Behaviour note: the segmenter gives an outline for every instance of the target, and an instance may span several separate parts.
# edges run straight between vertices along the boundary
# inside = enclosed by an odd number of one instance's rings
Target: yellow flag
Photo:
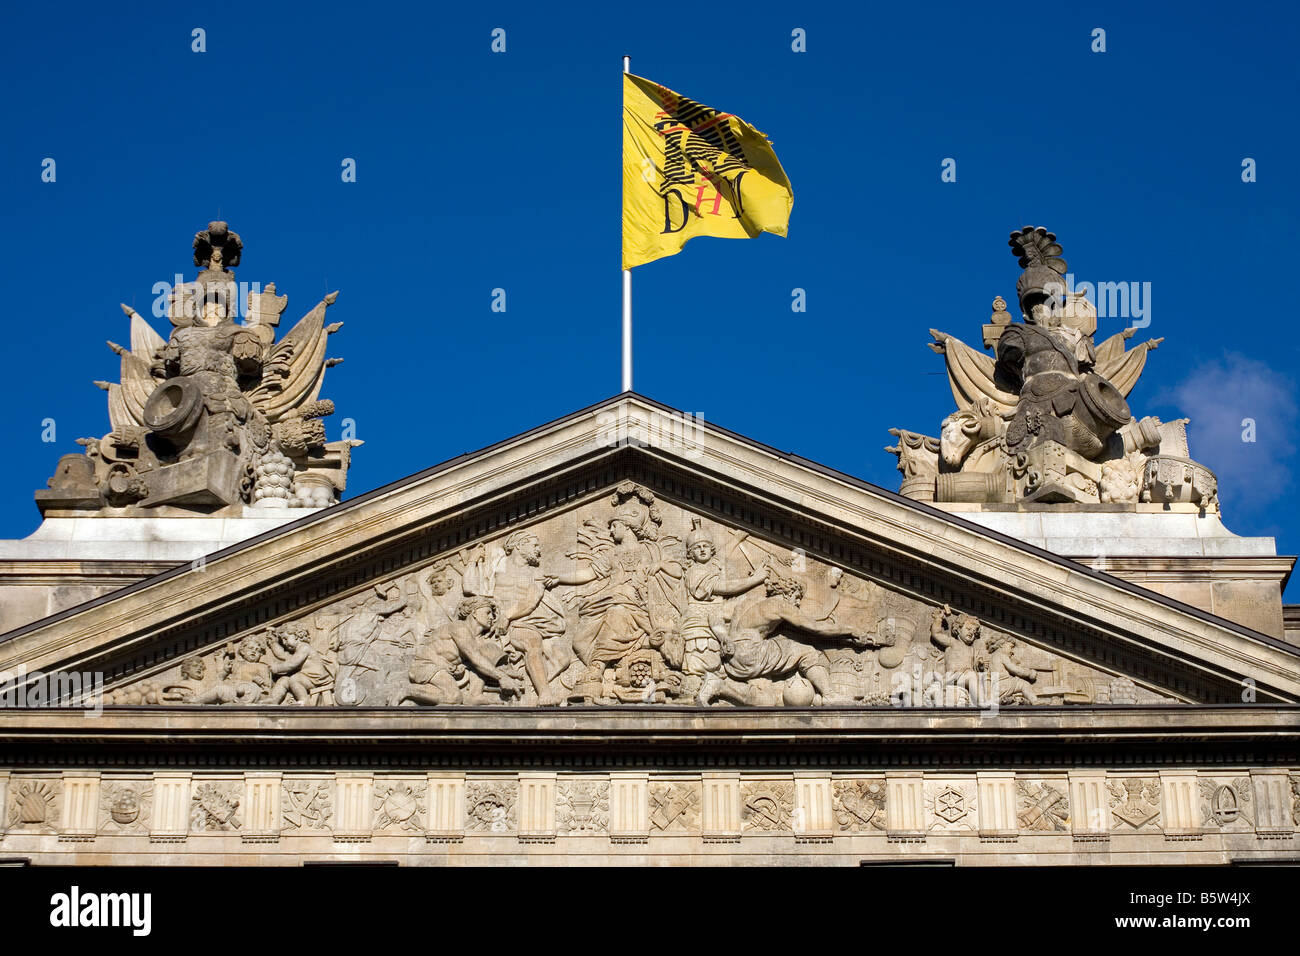
[[[625,270],[680,251],[686,241],[696,236],[752,238],[765,231],[785,237],[793,199],[790,183],[765,135],[736,116],[711,109],[644,78],[624,73],[623,100],[623,266]]]

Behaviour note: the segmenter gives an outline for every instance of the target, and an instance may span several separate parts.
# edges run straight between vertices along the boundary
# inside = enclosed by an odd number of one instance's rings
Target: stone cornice
[[[1218,706],[1130,706],[1005,708],[990,718],[973,709],[877,708],[695,708],[685,707],[507,708],[414,708],[112,707],[93,720],[78,711],[59,709],[7,710],[0,714],[0,761],[17,768],[38,754],[40,765],[77,763],[127,767],[137,758],[189,766],[235,764],[333,767],[352,762],[383,766],[523,766],[533,762],[690,765],[700,760],[750,766],[795,764],[815,759],[838,766],[1010,766],[1159,765],[1300,764],[1300,706]]]

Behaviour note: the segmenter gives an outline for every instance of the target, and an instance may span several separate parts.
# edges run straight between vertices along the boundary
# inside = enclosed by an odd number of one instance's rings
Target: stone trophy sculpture
[[[1055,235],[1040,227],[1028,226],[1011,234],[1009,242],[1022,269],[1016,291],[1024,321],[1014,323],[1001,296],[994,300],[991,322],[984,326],[984,345],[996,353],[992,358],[944,332],[931,329],[933,350],[945,356],[950,385],[959,409],[943,421],[939,439],[900,429],[890,429],[899,442],[885,449],[897,455],[904,478],[901,493],[916,499],[939,502],[1121,504],[1142,502],[1195,504],[1208,511],[1218,511],[1217,482],[1212,472],[1188,458],[1184,419],[1165,423],[1154,417],[1134,418],[1126,401],[1159,338],[1125,349],[1134,328],[1125,329],[1096,346],[1097,312],[1084,295],[1066,288],[1066,263]]]
[[[319,398],[325,370],[342,360],[325,358],[326,340],[342,323],[324,324],[325,313],[337,296],[332,292],[277,343],[274,335],[288,297],[276,295],[274,284],[248,294],[243,322],[238,322],[238,289],[232,269],[240,263],[243,241],[222,222],[214,222],[194,237],[194,263],[202,269],[195,281],[172,290],[168,315],[174,328],[166,343],[133,309],[122,307],[131,320],[131,348],[108,343],[121,358],[120,383],[97,382],[107,393],[112,430],[100,439],[80,439],[86,454],[64,456],[47,488],[35,494],[43,515],[99,513],[129,515],[163,507],[175,513],[237,513],[245,506],[320,507],[333,503],[344,486],[354,440],[327,442],[322,418],[334,412],[334,403]]]

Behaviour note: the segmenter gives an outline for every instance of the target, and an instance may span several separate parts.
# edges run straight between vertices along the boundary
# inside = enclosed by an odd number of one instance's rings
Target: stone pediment
[[[0,670],[104,672],[112,704],[365,706],[695,705],[699,704],[911,706],[1284,702],[1300,700],[1300,657],[1284,643],[916,502],[763,446],[630,393],[597,405],[0,637]]]

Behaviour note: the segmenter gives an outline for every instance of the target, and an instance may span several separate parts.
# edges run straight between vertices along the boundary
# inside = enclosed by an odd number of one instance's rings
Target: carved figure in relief
[[[162,696],[164,701],[200,704],[254,703],[262,696],[262,688],[256,683],[238,680],[233,677],[233,657],[228,648],[218,654],[216,680],[212,682],[207,681],[207,665],[201,657],[195,656],[184,659],[180,666],[181,679],[163,686]]]
[[[436,561],[429,570],[416,576],[415,580],[420,593],[424,599],[424,607],[428,609],[425,618],[427,624],[433,628],[454,621],[460,594],[452,594],[455,584],[452,574],[452,562],[446,560]],[[464,554],[456,557],[457,570],[463,573],[465,565]]]
[[[813,578],[814,592],[822,608],[816,617],[819,622],[841,623],[845,621],[855,621],[874,624],[876,629],[875,644],[881,649],[874,655],[861,646],[850,645],[826,647],[823,651],[829,664],[832,682],[841,697],[861,700],[878,688],[882,669],[896,667],[906,653],[908,641],[904,640],[902,647],[896,647],[899,636],[894,626],[880,627],[881,609],[878,591],[869,584],[865,585],[846,576],[840,567],[830,567],[824,575]]]
[[[268,648],[265,637],[260,634],[250,634],[238,642],[235,647],[228,679],[237,685],[251,684],[259,688],[260,694],[270,694],[273,684],[273,672],[270,666],[262,660]]]
[[[430,628],[419,643],[410,669],[408,686],[393,702],[399,704],[409,701],[419,704],[440,705],[477,702],[481,700],[486,683],[491,683],[505,698],[521,696],[523,685],[500,667],[508,656],[504,646],[492,637],[499,618],[499,608],[491,598],[477,596],[463,599],[456,612],[456,620],[440,627]]]
[[[704,680],[698,695],[698,703],[708,705],[718,696],[740,703],[748,702],[747,682],[758,678],[781,679],[797,673],[807,680],[825,704],[850,703],[833,691],[825,657],[813,645],[779,633],[785,627],[813,638],[846,640],[859,646],[874,646],[873,624],[818,622],[799,608],[804,586],[791,579],[769,577],[766,583],[766,598],[737,610],[729,629],[728,639],[721,648],[724,677],[712,674]]]
[[[272,630],[272,652],[278,658],[269,664],[270,671],[277,678],[271,690],[268,702],[276,705],[291,696],[298,703],[309,703],[315,700],[326,704],[333,703],[332,691],[336,668],[308,641],[309,629],[303,624],[289,624]]]
[[[471,566],[466,568],[463,587],[467,596],[488,596],[493,598],[500,610],[493,630],[516,654],[521,655],[525,670],[540,706],[554,706],[561,702],[559,694],[552,689],[552,681],[569,666],[569,655],[556,641],[567,630],[563,609],[556,597],[550,594],[541,570],[542,549],[538,535],[529,531],[516,531],[507,537],[498,556],[491,558],[480,547]],[[554,658],[548,657],[547,650],[555,650]]]
[[[562,584],[579,588],[572,597],[578,609],[579,627],[573,638],[573,649],[587,669],[573,695],[575,699],[592,699],[604,696],[605,669],[619,665],[630,653],[647,648],[661,649],[669,635],[675,633],[683,602],[680,595],[681,562],[670,552],[676,538],[661,538],[659,527],[661,520],[651,492],[627,481],[610,498],[613,511],[604,527],[590,519],[579,531],[579,549],[568,556],[585,563],[586,567],[573,573],[547,576],[544,583],[549,589]]]
[[[356,600],[337,618],[328,616],[317,624],[335,632],[332,642],[337,646],[338,683],[343,692],[339,697],[341,703],[351,704],[360,702],[355,690],[356,671],[375,669],[364,660],[368,651],[380,634],[380,627],[387,618],[407,608],[408,599],[399,586],[377,584],[372,592]]]
[[[769,565],[762,566],[743,580],[728,580],[713,540],[702,528],[700,518],[693,518],[691,531],[686,540],[687,555],[690,561],[684,575],[687,604],[679,625],[684,650],[681,668],[684,673],[697,678],[719,673],[722,669],[721,650],[723,642],[727,640],[727,625],[723,616],[723,599],[741,595],[766,582],[770,573]]]
[[[1038,671],[1019,663],[1013,655],[1017,644],[1010,636],[1003,634],[994,634],[987,641],[987,656],[976,659],[979,669],[988,676],[990,684],[988,693],[982,696],[991,702],[995,696],[1000,703],[1021,702],[1032,705],[1039,703],[1032,684],[1038,680]]]
[[[942,681],[926,693],[942,692],[944,705],[959,705],[966,703],[977,705],[981,704],[980,682],[977,666],[978,649],[976,643],[980,637],[980,622],[970,615],[954,613],[947,604],[933,610],[930,633],[932,643],[942,651],[944,667]]]

